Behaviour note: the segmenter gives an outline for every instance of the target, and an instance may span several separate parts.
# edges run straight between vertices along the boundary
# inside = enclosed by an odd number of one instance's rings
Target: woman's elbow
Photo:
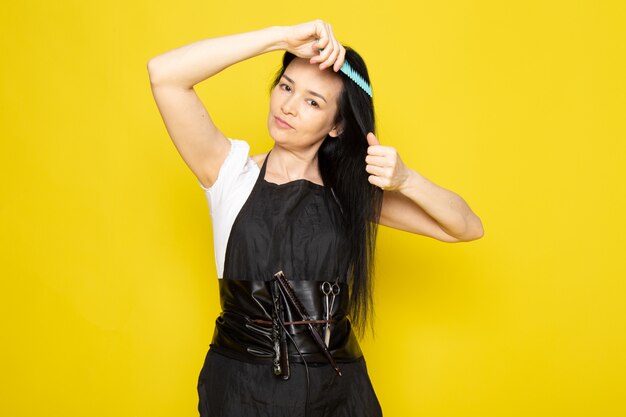
[[[467,230],[463,237],[462,241],[471,241],[481,239],[484,235],[484,228],[481,221],[478,217],[475,217],[475,221],[474,221],[469,225]]]
[[[461,233],[455,234],[454,236],[450,235],[450,239],[441,239],[445,241],[453,243],[460,242],[465,242],[477,240],[484,236],[484,229],[482,223],[478,217],[475,217],[475,220],[466,224],[465,230]]]

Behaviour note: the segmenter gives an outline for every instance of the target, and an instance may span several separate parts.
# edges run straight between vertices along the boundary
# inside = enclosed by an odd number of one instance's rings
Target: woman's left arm
[[[373,133],[368,133],[367,138],[369,144],[366,171],[370,173],[369,182],[383,189],[383,202],[379,224],[398,229],[435,238],[447,242],[456,242],[476,240],[482,237],[484,233],[482,222],[459,195],[435,184],[405,165],[400,158],[395,148],[381,145]]]

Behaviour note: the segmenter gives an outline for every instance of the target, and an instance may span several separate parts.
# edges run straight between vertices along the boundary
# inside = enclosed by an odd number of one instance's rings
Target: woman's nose
[[[289,97],[284,100],[282,104],[281,109],[285,114],[290,114],[295,115],[295,105],[294,105],[292,97]]]

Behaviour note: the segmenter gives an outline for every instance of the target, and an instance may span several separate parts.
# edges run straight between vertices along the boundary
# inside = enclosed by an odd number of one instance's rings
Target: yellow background
[[[484,222],[485,237],[475,242],[452,244],[381,227],[378,250],[375,336],[362,341],[371,378],[386,416],[455,417],[558,416],[626,416],[625,187],[626,139],[626,4],[622,1],[327,1],[307,2],[117,1],[11,2],[3,5],[0,23],[1,79],[0,322],[0,414],[4,416],[197,416],[196,383],[219,311],[210,216],[203,191],[172,145],[151,94],[146,64],[151,57],[195,40],[322,18],[332,24],[338,38],[363,54],[371,73],[381,143],[396,146],[405,162],[430,180],[461,195]],[[239,63],[196,87],[217,125],[229,136],[249,140],[254,154],[267,151],[272,144],[266,129],[269,81],[280,63],[280,51]]]

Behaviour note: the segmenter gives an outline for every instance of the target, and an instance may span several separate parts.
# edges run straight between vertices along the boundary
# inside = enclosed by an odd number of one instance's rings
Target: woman
[[[382,416],[357,338],[371,322],[371,276],[376,227],[380,224],[448,242],[469,241],[483,236],[482,223],[459,195],[437,186],[403,164],[394,148],[380,145],[375,135],[374,113],[367,69],[359,54],[336,41],[330,24],[318,20],[288,27],[275,26],[261,30],[199,41],[152,58],[148,66],[154,98],[175,146],[204,189],[211,208],[222,310],[198,382],[200,416]],[[226,137],[213,123],[192,87],[235,63],[263,53],[284,49],[283,64],[272,85],[267,129],[275,144],[269,153],[250,156],[248,142]]]

